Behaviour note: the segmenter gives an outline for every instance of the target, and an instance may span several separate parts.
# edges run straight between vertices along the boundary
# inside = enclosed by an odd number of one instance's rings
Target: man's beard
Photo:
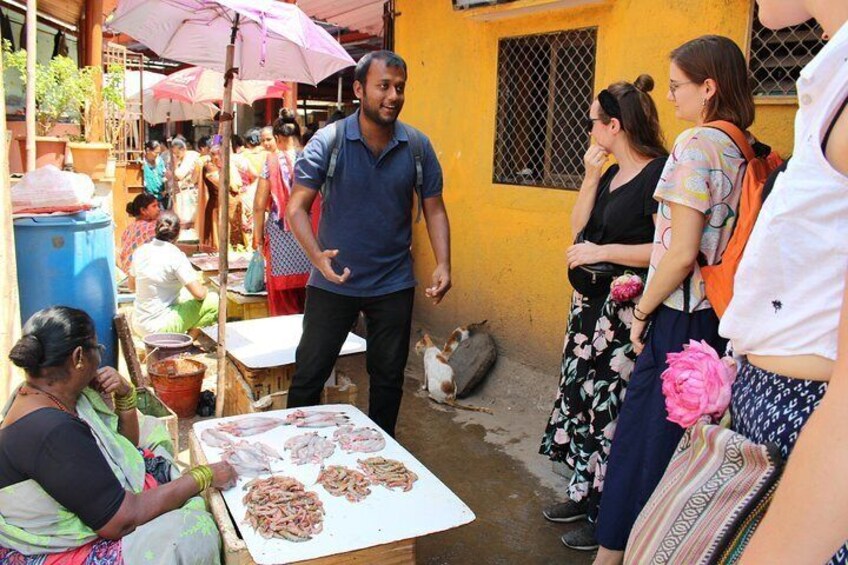
[[[400,111],[393,117],[387,119],[380,115],[379,106],[375,109],[370,106],[364,98],[361,105],[362,111],[368,119],[380,125],[387,126],[393,125],[396,121]]]

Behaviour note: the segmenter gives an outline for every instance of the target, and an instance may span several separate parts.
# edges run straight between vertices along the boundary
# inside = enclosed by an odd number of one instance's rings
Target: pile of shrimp
[[[339,497],[343,496],[349,501],[354,503],[363,500],[371,493],[370,487],[370,482],[364,474],[356,470],[347,468],[343,466],[334,465],[322,469],[318,477],[316,482],[322,485],[329,494]]]
[[[306,491],[303,484],[291,477],[278,476],[261,479],[254,479],[245,485],[244,489],[248,491],[243,500],[247,510],[245,521],[253,527],[263,538],[280,538],[295,542],[307,541],[322,531],[324,512],[323,505],[315,492]]]
[[[351,425],[341,427],[334,433],[333,439],[338,442],[341,448],[346,452],[371,453],[379,451],[385,448],[386,442],[382,433],[375,429],[370,427],[355,427]]]
[[[381,457],[372,457],[364,460],[357,460],[358,464],[372,484],[381,484],[389,489],[400,488],[405,492],[411,491],[414,482],[418,480],[418,476],[407,468],[402,462]]]

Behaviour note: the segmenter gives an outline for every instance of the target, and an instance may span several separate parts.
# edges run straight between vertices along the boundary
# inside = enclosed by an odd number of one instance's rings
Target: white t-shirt
[[[794,151],[786,170],[777,177],[774,186],[759,215],[734,279],[734,297],[720,323],[720,334],[731,340],[735,353],[779,356],[816,355],[835,360],[837,351],[837,331],[848,259],[848,177],[832,167],[825,157],[822,148],[823,139],[848,94],[848,24],[844,24],[820,52],[802,71],[797,84],[800,104],[795,123]]]
[[[178,299],[181,289],[189,283],[198,280],[198,276],[184,252],[174,245],[160,240],[155,239],[135,250],[133,257],[133,263],[129,272],[136,280],[136,294],[133,323],[136,332],[143,335],[159,331],[170,308]]]

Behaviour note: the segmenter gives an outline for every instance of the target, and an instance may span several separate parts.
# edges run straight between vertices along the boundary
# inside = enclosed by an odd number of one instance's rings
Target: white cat
[[[456,402],[456,387],[453,369],[448,362],[449,357],[460,343],[469,337],[471,331],[486,322],[457,328],[451,335],[444,348],[440,349],[433,342],[429,335],[425,334],[416,344],[415,349],[418,354],[423,355],[424,363],[424,379],[421,390],[427,390],[430,398],[435,402],[467,410],[483,412],[493,414],[491,409],[467,405]]]

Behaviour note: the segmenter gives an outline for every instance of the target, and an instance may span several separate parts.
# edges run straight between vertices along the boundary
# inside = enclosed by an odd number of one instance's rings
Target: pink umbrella
[[[218,102],[224,98],[224,79],[222,73],[198,67],[193,67],[176,72],[151,87],[155,98],[191,103]],[[281,98],[289,89],[288,85],[280,81],[260,80],[242,80],[237,78],[233,80],[232,99],[233,103],[239,104],[252,105],[256,100],[270,98]]]
[[[221,123],[223,170],[221,186],[228,187],[230,183],[230,147],[232,128],[232,110],[233,78],[236,73],[243,79],[258,79],[300,82],[314,84],[355,63],[343,47],[324,30],[319,27],[295,5],[272,0],[119,0],[116,10],[106,23],[113,30],[125,33],[150,48],[160,56],[224,73],[224,86]],[[217,362],[218,360],[216,415],[222,416],[226,378],[226,330],[228,255],[228,198],[221,198],[219,205],[219,268],[220,276]],[[224,43],[224,38],[229,38],[229,44]]]
[[[106,23],[111,29],[125,33],[148,47],[162,57],[225,73],[226,38],[230,37],[237,14],[239,18],[235,39],[234,65],[241,79],[260,79],[313,84],[355,63],[342,46],[329,34],[315,23],[295,5],[273,0],[120,0],[112,17]]]

